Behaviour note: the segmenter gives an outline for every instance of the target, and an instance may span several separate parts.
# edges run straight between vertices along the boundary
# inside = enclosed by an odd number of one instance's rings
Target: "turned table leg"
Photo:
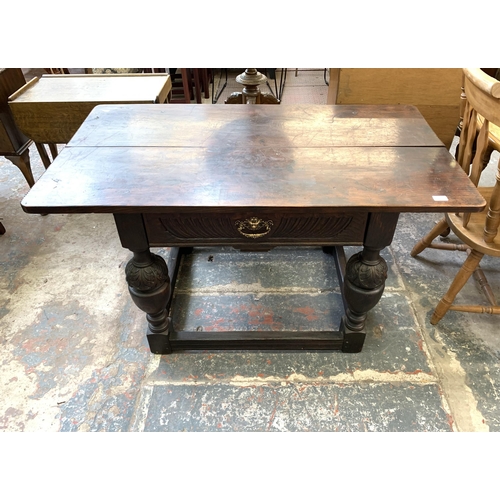
[[[363,251],[352,256],[347,263],[344,285],[344,296],[347,304],[347,308],[341,322],[340,330],[344,335],[344,341],[342,349],[345,352],[360,352],[364,342],[365,336],[364,329],[367,312],[373,308],[379,301],[383,293],[388,270],[386,262],[379,254],[381,248],[372,248],[364,246]]]
[[[141,214],[114,214],[115,221],[122,246],[133,252],[133,256],[126,265],[125,274],[130,294],[137,307],[146,313],[148,325],[147,336],[151,352],[157,354],[166,354],[171,352],[169,337],[171,330],[171,321],[168,316],[167,305],[170,299],[171,289],[170,277],[167,264],[161,256],[151,253],[149,247],[149,243]]]
[[[165,261],[161,256],[152,253],[148,250],[134,252],[133,258],[128,262],[125,271],[129,292],[134,302],[141,310],[145,312],[148,323],[148,331],[147,336],[151,352],[157,354],[166,354],[170,352],[169,334],[171,330],[171,321],[168,316],[167,305],[169,301],[171,289],[167,265]]]
[[[343,285],[343,295],[347,308],[341,321],[340,330],[344,335],[342,352],[361,352],[366,334],[364,330],[367,314],[379,301],[383,293],[388,269],[386,262],[380,255],[380,251],[391,243],[396,227],[399,213],[371,213],[364,241],[363,250],[350,258],[346,265],[345,279]]]

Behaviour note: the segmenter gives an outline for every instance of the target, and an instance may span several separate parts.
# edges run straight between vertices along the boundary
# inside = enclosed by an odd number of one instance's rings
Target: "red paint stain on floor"
[[[213,321],[212,325],[208,326],[204,326],[204,330],[208,332],[213,331],[223,331],[228,328],[227,327],[227,320],[224,318],[220,318],[214,321]]]
[[[272,326],[272,329],[278,329],[282,328],[282,324],[280,322],[276,322],[274,318],[274,313],[268,308],[264,307],[261,305],[252,305],[248,311],[248,321],[249,325],[268,325]]]
[[[22,349],[29,353],[33,352],[44,353],[54,350],[57,351],[63,351],[67,348],[68,344],[68,340],[63,338],[57,339],[52,339],[44,337],[38,337],[25,340],[22,344]]]
[[[210,320],[211,325],[203,326],[204,331],[222,331],[231,329],[235,324],[242,325],[246,324],[249,326],[268,326],[270,330],[274,330],[278,331],[283,329],[283,324],[279,320],[281,316],[274,317],[274,313],[270,308],[257,304],[241,304],[230,308],[229,312],[221,313],[225,316]],[[198,309],[193,312],[198,316],[203,313],[202,309]],[[206,316],[205,319],[211,319]]]
[[[451,427],[449,428],[453,430],[454,419],[453,419],[452,415],[448,414],[447,417],[449,426]],[[483,422],[484,424],[484,419]]]
[[[308,307],[297,308],[293,309],[293,312],[296,312],[304,315],[308,321],[314,321],[318,319],[318,315],[317,315],[315,310],[310,307],[306,306]]]
[[[248,325],[255,326],[270,325],[272,330],[279,330],[283,328],[283,324],[280,322],[275,320],[273,311],[266,307],[259,304],[244,304],[232,308],[231,312],[235,314],[247,315],[247,320]]]

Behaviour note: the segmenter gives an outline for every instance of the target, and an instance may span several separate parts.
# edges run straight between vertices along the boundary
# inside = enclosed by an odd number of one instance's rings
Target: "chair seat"
[[[486,243],[483,238],[483,234],[487,212],[487,208],[484,211],[472,214],[466,228],[462,227],[462,214],[446,213],[446,220],[453,231],[464,243],[477,250],[485,254],[496,257],[500,257],[500,231],[491,243]],[[494,187],[478,187],[479,191],[489,204]]]

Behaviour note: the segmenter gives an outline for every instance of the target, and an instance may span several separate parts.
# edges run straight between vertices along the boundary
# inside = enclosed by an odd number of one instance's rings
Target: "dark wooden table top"
[[[239,207],[268,207],[296,210],[326,209],[358,211],[415,212],[480,211],[486,203],[414,106],[298,105],[146,105],[100,105],[93,110],[70,142],[23,200],[23,210],[32,213],[99,213],[170,212],[197,210],[226,211]]]

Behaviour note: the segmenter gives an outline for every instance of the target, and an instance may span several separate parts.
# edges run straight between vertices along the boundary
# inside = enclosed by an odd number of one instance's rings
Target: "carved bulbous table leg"
[[[139,252],[134,252],[134,256],[127,264],[125,271],[129,292],[135,304],[147,314],[148,328],[147,336],[151,351],[156,354],[166,354],[170,352],[169,335],[171,328],[171,322],[166,307],[169,300],[171,288],[167,265],[162,257],[147,250]]]
[[[346,275],[344,283],[344,294],[348,307],[342,320],[340,329],[344,334],[344,342],[342,350],[346,352],[360,352],[365,338],[364,327],[367,314],[378,302],[383,294],[388,268],[386,262],[379,254],[381,248],[372,248],[364,246],[363,251],[352,256],[346,264]]]

